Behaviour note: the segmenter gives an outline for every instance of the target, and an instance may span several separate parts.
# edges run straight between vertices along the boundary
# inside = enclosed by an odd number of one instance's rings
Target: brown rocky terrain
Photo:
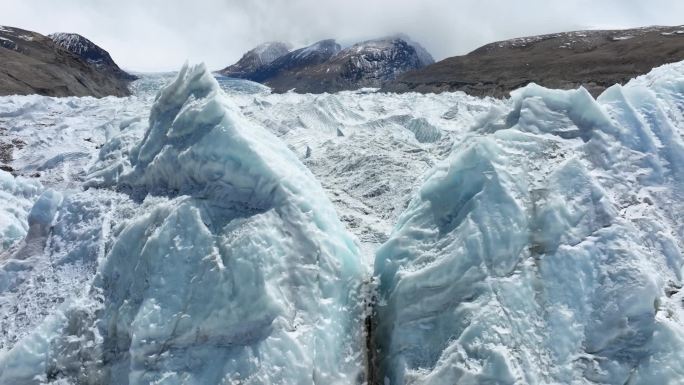
[[[107,51],[97,45],[83,36],[75,33],[55,33],[47,36],[62,48],[78,56],[100,72],[107,73],[113,77],[128,81],[132,81],[139,78],[124,71],[116,64]]]
[[[488,44],[466,55],[448,58],[426,67],[403,74],[383,87],[382,91],[399,92],[415,91],[425,93],[451,91],[461,91],[477,96],[505,97],[513,90],[533,82],[549,88],[571,89],[583,86],[596,96],[609,86],[618,83],[623,84],[631,78],[649,72],[652,68],[668,63],[684,60],[684,26],[676,27],[652,27],[624,30],[600,30],[571,32],[520,38]]]
[[[50,96],[91,96],[100,97],[112,95],[117,96],[129,96],[128,84],[129,80],[115,76],[106,71],[101,71],[77,55],[59,46],[48,37],[38,33],[11,27],[0,27],[0,95],[24,94],[38,94]]]

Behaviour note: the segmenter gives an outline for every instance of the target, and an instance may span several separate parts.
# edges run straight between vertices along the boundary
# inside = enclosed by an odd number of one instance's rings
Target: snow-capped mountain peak
[[[239,61],[234,64],[218,72],[224,75],[237,78],[249,78],[250,75],[258,71],[275,60],[288,53],[293,47],[288,43],[273,41],[275,42],[265,42],[252,49],[244,54]]]
[[[246,65],[246,58],[259,49],[258,47],[250,51],[237,63],[221,71],[224,75],[252,80],[266,84],[279,93],[293,89],[298,92],[331,92],[343,89],[355,89],[367,87],[380,87],[385,81],[393,80],[396,76],[409,70],[421,68],[434,62],[430,54],[421,46],[404,35],[396,35],[383,38],[364,41],[343,49],[334,39],[322,40],[305,47],[286,53],[267,64]]]

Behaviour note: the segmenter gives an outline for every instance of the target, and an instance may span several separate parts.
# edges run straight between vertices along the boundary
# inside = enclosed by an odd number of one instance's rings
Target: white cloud
[[[325,38],[336,38],[344,43],[403,31],[422,44],[438,59],[465,53],[485,43],[520,36],[586,28],[619,28],[658,24],[669,25],[683,23],[679,16],[684,15],[684,3],[680,0],[568,0],[564,1],[538,0],[310,0],[116,0],[3,0],[0,23],[46,33],[60,31],[80,33],[106,48],[117,62],[125,68],[150,71],[177,69],[185,60],[204,61],[212,68],[221,68],[237,60],[246,50],[263,41],[282,40],[301,45]]]

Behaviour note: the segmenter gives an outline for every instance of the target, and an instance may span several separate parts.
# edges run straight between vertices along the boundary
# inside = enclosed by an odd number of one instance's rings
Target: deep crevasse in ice
[[[63,307],[0,358],[0,383],[27,384],[64,379],[78,383],[145,384],[253,384],[354,383],[363,373],[362,305],[356,301],[363,274],[357,246],[341,224],[317,181],[284,145],[261,128],[245,119],[224,95],[204,65],[183,69],[176,80],[160,92],[151,111],[149,126],[142,141],[129,152],[125,145],[131,141],[125,130],[106,144],[87,184],[91,187],[115,187],[143,200],[134,219],[114,229],[114,240],[101,260],[89,294]],[[127,125],[143,124],[133,119]]]
[[[684,314],[681,294],[684,232],[684,62],[659,68],[625,86],[612,86],[595,101],[585,90],[557,91],[531,85],[512,93],[510,109],[486,117],[463,142],[456,145],[450,157],[434,169],[376,256],[375,269],[380,281],[374,340],[379,350],[376,362],[381,380],[390,384],[684,384]]]

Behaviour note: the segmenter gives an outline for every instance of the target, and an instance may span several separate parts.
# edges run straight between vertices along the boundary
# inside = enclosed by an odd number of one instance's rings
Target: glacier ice
[[[314,177],[282,143],[242,116],[226,97],[203,65],[183,69],[174,82],[160,91],[150,114],[149,127],[139,145],[130,150],[129,157],[101,155],[93,170],[90,188],[114,187],[141,201],[140,211],[130,220],[114,229],[114,239],[98,263],[97,272],[88,293],[63,307],[0,358],[0,383],[36,383],[66,379],[79,383],[158,384],[187,384],[234,383],[255,384],[350,383],[363,374],[362,307],[356,301],[363,273],[358,247],[338,220],[337,215]],[[102,149],[120,155],[120,148],[113,144]]]
[[[42,187],[39,182],[24,179],[20,177],[16,178],[6,171],[0,170],[0,253],[8,249],[18,241],[22,239],[28,231],[28,217],[33,203],[41,191]]]
[[[421,182],[421,176],[448,153],[453,143],[460,141],[469,128],[481,114],[505,103],[495,99],[482,99],[468,96],[462,93],[450,93],[437,95],[407,94],[379,94],[361,91],[314,95],[289,93],[281,94],[233,95],[245,114],[271,130],[291,148],[322,183],[336,207],[340,217],[350,230],[361,242],[367,262],[371,264],[374,250],[386,240],[397,217],[404,210],[413,191]],[[336,136],[337,127],[345,136]],[[310,155],[306,157],[308,146]]]
[[[623,86],[615,85],[595,100],[585,90],[557,91],[531,85],[512,93],[509,108],[482,121],[429,176],[397,223],[389,239],[376,253],[375,271],[379,278],[374,339],[379,351],[374,358],[380,378],[387,384],[627,384],[678,384],[684,382],[684,316],[681,297],[684,230],[683,182],[684,150],[681,127],[684,112],[684,62],[656,69],[652,73]]]
[[[482,99],[455,92],[436,95],[378,93],[367,90],[318,95],[274,94],[254,83],[218,77],[218,85],[202,66],[186,68],[179,74],[147,75],[133,84],[134,95],[126,98],[54,98],[35,96],[0,97],[0,141],[20,139],[26,146],[14,149],[13,175],[0,174],[0,383],[111,384],[159,383],[354,384],[368,380],[383,384],[683,384],[684,294],[681,290],[684,238],[683,186],[684,62],[660,67],[624,86],[610,88],[596,100],[583,90],[555,91],[531,85],[514,92],[510,100]],[[371,319],[365,305],[377,298]]]

